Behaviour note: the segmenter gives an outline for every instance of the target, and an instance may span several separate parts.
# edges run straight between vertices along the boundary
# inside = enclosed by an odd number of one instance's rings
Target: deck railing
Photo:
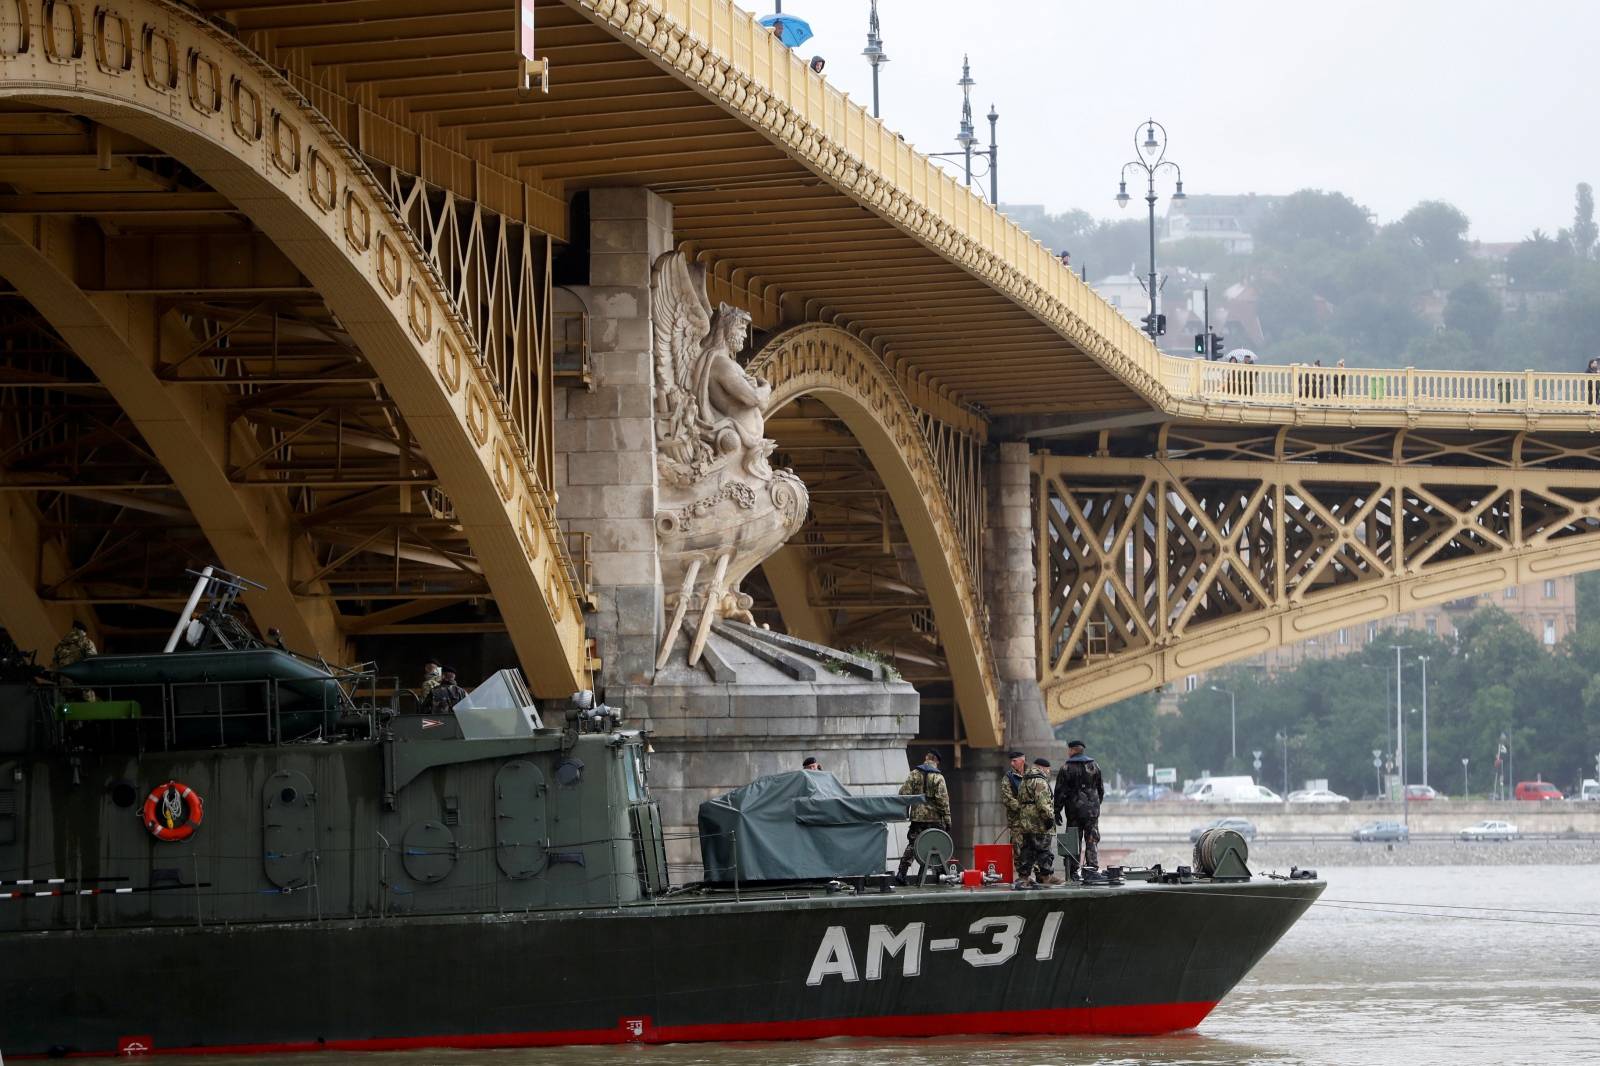
[[[1600,374],[1414,369],[1331,368],[1303,365],[1236,364],[1163,356],[1161,380],[1175,400],[1234,404],[1388,410],[1531,413],[1600,413]]]

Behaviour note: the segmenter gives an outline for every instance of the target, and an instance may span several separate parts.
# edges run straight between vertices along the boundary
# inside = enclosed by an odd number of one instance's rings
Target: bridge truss
[[[1600,442],[1592,434],[1559,432],[1253,427],[1171,423],[1152,433],[1099,434],[1080,453],[1035,455],[1040,679],[1052,720],[1064,720],[1118,699],[1287,643],[1431,604],[1600,566]]]

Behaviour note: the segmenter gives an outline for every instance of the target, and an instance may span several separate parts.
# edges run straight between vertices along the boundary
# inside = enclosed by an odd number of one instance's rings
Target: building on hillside
[[[1309,660],[1339,658],[1373,644],[1390,645],[1406,632],[1420,632],[1450,640],[1456,639],[1458,621],[1474,611],[1492,605],[1505,610],[1547,649],[1552,649],[1577,629],[1576,577],[1566,576],[1534,582],[1424,608],[1377,621],[1350,626],[1273,649],[1246,661],[1245,665],[1270,674],[1296,667]],[[1181,695],[1206,686],[1206,674],[1190,674],[1164,690],[1158,708],[1164,713],[1174,713]]]
[[[1136,266],[1131,265],[1127,273],[1109,275],[1093,280],[1091,288],[1128,319],[1137,326],[1142,326],[1142,320],[1148,313],[1149,302],[1144,285],[1144,277],[1139,274]]]
[[[1275,196],[1251,193],[1239,195],[1190,194],[1183,200],[1170,201],[1161,234],[1162,243],[1191,239],[1217,240],[1231,254],[1250,254],[1254,248],[1254,234],[1261,220],[1280,198]]]

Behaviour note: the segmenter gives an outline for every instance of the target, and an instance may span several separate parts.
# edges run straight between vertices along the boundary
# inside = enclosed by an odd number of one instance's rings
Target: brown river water
[[[277,1061],[289,1066],[704,1066],[888,1064],[894,1066],[1081,1064],[1285,1064],[1371,1066],[1394,1064],[1600,1064],[1600,865],[1579,866],[1363,868],[1321,870],[1330,887],[1320,901],[1199,1028],[1192,1032],[1164,1038],[943,1038],[923,1040],[838,1039],[802,1042],[570,1048],[506,1051],[314,1054],[273,1059],[171,1058],[164,1062],[189,1066],[259,1066]]]

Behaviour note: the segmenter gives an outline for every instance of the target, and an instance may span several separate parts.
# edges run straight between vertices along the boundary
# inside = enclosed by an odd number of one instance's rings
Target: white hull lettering
[[[1045,961],[1052,959],[1063,915],[1063,912],[1055,911],[1049,913],[1046,917],[1041,931],[1039,943],[1036,952],[1036,960]]]
[[[901,975],[905,977],[916,976],[920,973],[920,968],[925,922],[911,922],[898,935],[891,933],[888,925],[874,924],[869,930],[865,976],[866,980],[877,980],[881,978],[884,959],[899,954],[902,960]]]
[[[986,918],[973,922],[968,931],[973,934],[981,934],[992,929],[991,941],[995,947],[990,951],[981,951],[976,948],[966,948],[962,954],[963,959],[974,967],[989,967],[1003,964],[1016,955],[1025,921],[1021,916],[1009,915]]]
[[[824,977],[831,975],[838,976],[848,983],[858,981],[857,967],[843,926],[830,926],[826,931],[815,955],[806,984],[813,987],[820,986]]]

